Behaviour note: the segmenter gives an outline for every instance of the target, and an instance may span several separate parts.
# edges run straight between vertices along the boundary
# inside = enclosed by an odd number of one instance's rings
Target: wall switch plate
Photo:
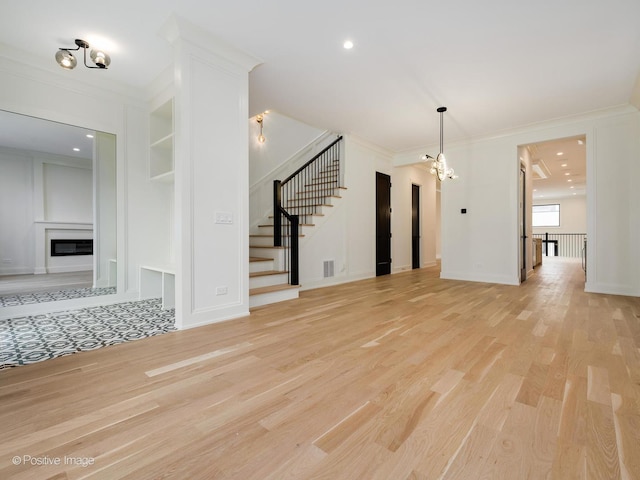
[[[229,212],[215,212],[215,223],[218,224],[233,224],[233,214]]]
[[[226,286],[222,286],[220,287],[216,287],[216,295],[224,295],[228,294],[228,287]]]

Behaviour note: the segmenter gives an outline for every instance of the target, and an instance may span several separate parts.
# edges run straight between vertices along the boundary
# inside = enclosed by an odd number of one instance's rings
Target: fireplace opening
[[[93,239],[51,239],[51,256],[64,256],[87,255],[93,255]]]

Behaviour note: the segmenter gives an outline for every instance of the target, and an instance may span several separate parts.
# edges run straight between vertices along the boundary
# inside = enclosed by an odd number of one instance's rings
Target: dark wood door
[[[412,187],[412,225],[411,229],[412,247],[412,268],[415,269],[420,268],[420,191],[420,186],[413,184]]]
[[[391,192],[391,183],[390,176],[376,171],[376,272],[376,276],[391,274],[391,200],[390,196]]]

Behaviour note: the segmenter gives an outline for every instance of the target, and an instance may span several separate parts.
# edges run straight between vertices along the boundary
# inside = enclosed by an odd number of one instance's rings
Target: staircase
[[[297,298],[300,285],[296,285],[298,276],[297,267],[298,263],[297,258],[292,258],[292,250],[296,250],[292,243],[291,227],[285,217],[277,218],[271,214],[250,236],[250,308]],[[275,181],[274,201],[274,211],[286,210],[289,215],[297,215],[299,220],[298,238],[301,243],[304,238],[315,226],[317,220],[325,215],[341,197],[340,162],[338,157],[340,137],[284,181]],[[276,235],[275,225],[282,224],[280,235]],[[281,246],[273,246],[279,242],[275,237],[281,237]]]

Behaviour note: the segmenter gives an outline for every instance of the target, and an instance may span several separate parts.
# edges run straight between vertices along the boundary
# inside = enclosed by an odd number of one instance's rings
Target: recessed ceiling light
[[[579,145],[583,145],[584,143],[584,141],[579,139],[577,142]]]
[[[75,148],[74,146],[73,151],[78,152],[80,151],[80,149],[76,147]]]
[[[354,47],[354,43],[350,40],[346,40],[343,44],[343,48],[348,50],[353,48]]]
[[[86,137],[89,138],[94,138],[94,135],[92,134],[86,134]]]
[[[565,163],[560,166],[564,167],[567,167],[568,165]]]
[[[577,195],[576,191],[575,193],[574,191],[573,195]]]
[[[565,176],[569,176],[570,174],[570,172],[565,172],[564,174]]]
[[[563,152],[557,152],[556,155],[559,156],[563,155]]]
[[[567,182],[572,182],[572,179],[568,179]]]
[[[570,186],[570,189],[574,189],[575,187],[574,186]]]

